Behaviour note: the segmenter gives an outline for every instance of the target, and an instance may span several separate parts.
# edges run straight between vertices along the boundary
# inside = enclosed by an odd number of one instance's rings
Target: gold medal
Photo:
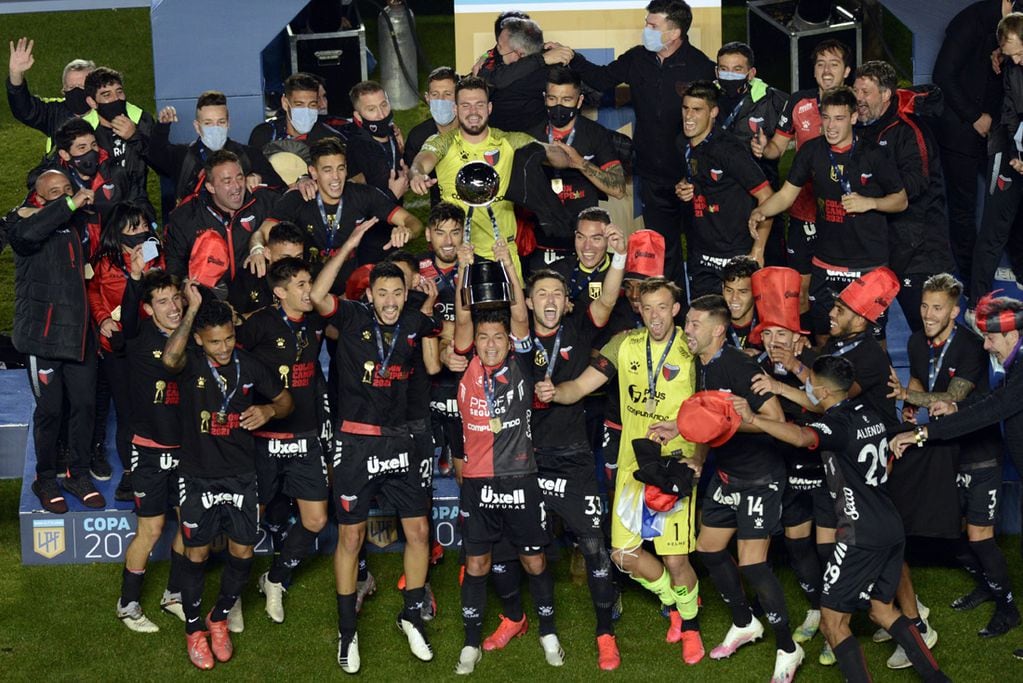
[[[653,397],[649,397],[646,401],[645,407],[647,412],[652,413],[656,410],[657,404],[657,400]]]
[[[498,417],[494,417],[489,419],[489,425],[492,433],[497,434],[501,431],[502,427],[502,419]]]
[[[228,424],[228,416],[227,412],[222,410],[217,412],[215,418],[217,424],[224,425]]]
[[[281,365],[278,369],[282,383],[283,383],[285,388],[289,388],[288,376],[290,372],[290,367],[287,365]]]
[[[551,185],[552,191],[556,194],[560,194],[564,188],[563,179],[559,177],[551,178]]]

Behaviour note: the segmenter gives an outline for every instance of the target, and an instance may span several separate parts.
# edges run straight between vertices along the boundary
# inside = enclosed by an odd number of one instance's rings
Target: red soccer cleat
[[[484,651],[490,651],[503,649],[514,638],[523,636],[528,630],[528,621],[525,614],[519,622],[512,621],[502,614],[500,617],[501,621],[496,630],[484,640],[483,647]]]
[[[219,621],[212,621],[209,614],[206,619],[206,624],[210,634],[210,643],[212,651],[218,661],[222,662],[226,662],[230,660],[233,654],[233,645],[230,638],[227,620]]]
[[[606,671],[612,671],[617,669],[621,663],[621,657],[617,645],[615,636],[611,634],[604,634],[597,637],[598,657],[598,664],[600,669]]]
[[[204,670],[209,670],[214,668],[215,662],[213,654],[211,653],[207,639],[207,632],[203,631],[198,631],[190,634],[186,634],[187,649],[190,661],[198,668]]]
[[[682,651],[682,657],[685,663],[689,665],[694,665],[700,662],[705,655],[705,651],[700,632],[697,630],[681,631]]]
[[[669,610],[669,616],[670,624],[666,634],[665,641],[668,643],[678,643],[682,638],[682,619],[680,613],[676,610]]]

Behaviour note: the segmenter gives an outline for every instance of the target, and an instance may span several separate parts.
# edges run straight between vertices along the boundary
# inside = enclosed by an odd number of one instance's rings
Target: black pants
[[[37,461],[36,472],[38,479],[54,479],[56,475],[57,444],[65,397],[67,401],[69,440],[71,455],[69,468],[72,476],[88,476],[95,405],[95,385],[97,374],[97,359],[94,343],[89,343],[83,362],[49,359],[30,355],[27,370],[36,405],[33,415],[33,438]]]
[[[1023,195],[1023,176],[1010,167],[1008,161],[1011,156],[1003,154],[990,157],[988,164],[988,188],[983,215],[973,254],[971,279],[969,285],[970,307],[974,308],[981,297],[992,289],[995,272],[1007,246],[1010,263],[1016,272],[1023,276],[1023,221],[1017,214]]]
[[[943,147],[940,151],[945,183],[948,211],[949,233],[952,252],[961,279],[968,287],[971,283],[973,254],[977,238],[978,179],[982,178],[987,159],[983,156],[974,156]]]
[[[131,426],[131,398],[129,370],[129,363],[127,358],[114,352],[104,352],[100,362],[101,374],[106,378],[116,415],[116,426],[115,443],[119,460],[122,466],[127,472],[130,468],[131,442],[132,433]],[[101,411],[97,409],[97,419]],[[101,399],[97,394],[97,401]]]
[[[684,231],[684,215],[682,203],[675,194],[674,184],[664,183],[642,177],[639,182],[640,200],[643,206],[642,213],[645,227],[663,235],[665,243],[665,277],[669,278],[681,287],[685,288],[685,276],[683,270],[681,236]]]

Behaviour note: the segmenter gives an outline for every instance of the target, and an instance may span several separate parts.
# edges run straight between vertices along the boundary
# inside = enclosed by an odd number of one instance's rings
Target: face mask
[[[659,52],[665,48],[661,32],[648,26],[643,28],[643,35],[642,37],[643,45],[648,51],[655,52]]]
[[[289,117],[294,128],[301,136],[310,132],[317,121],[319,113],[317,109],[300,107],[292,107],[289,113]]]
[[[99,115],[108,122],[113,121],[117,116],[126,114],[126,101],[118,99],[111,102],[98,104],[97,109]]]
[[[446,125],[452,122],[455,118],[456,114],[454,101],[450,100],[430,100],[429,105],[431,116],[438,125]]]
[[[804,389],[807,396],[812,405],[816,406],[820,403],[820,399],[815,396],[813,392],[813,385],[811,385],[809,379],[804,383]]]
[[[564,106],[559,104],[547,109],[550,123],[556,128],[563,128],[573,121],[579,112],[578,108]]]
[[[383,119],[376,120],[362,119],[362,127],[375,137],[388,137],[394,135],[391,124],[393,119],[393,112],[389,112]]]
[[[91,177],[96,173],[99,163],[99,153],[95,150],[90,150],[78,156],[72,156],[70,161],[79,174],[84,177]]]
[[[217,151],[223,148],[226,143],[228,136],[228,128],[225,126],[208,125],[210,126],[201,126],[200,138],[204,146],[213,151]]]
[[[65,103],[75,116],[80,116],[88,112],[91,109],[86,100],[86,95],[84,89],[79,86],[65,92]]]
[[[718,83],[723,92],[726,96],[735,97],[746,87],[748,83],[746,74],[728,71],[723,71],[718,74]]]
[[[152,237],[152,234],[148,231],[127,235],[121,234],[121,243],[127,248],[132,249],[142,244]]]

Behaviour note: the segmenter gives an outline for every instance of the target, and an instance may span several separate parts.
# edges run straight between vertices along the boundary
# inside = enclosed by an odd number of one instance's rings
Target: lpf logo
[[[40,519],[33,521],[33,549],[35,553],[47,559],[51,559],[63,553],[66,549],[64,520],[60,519]]]

